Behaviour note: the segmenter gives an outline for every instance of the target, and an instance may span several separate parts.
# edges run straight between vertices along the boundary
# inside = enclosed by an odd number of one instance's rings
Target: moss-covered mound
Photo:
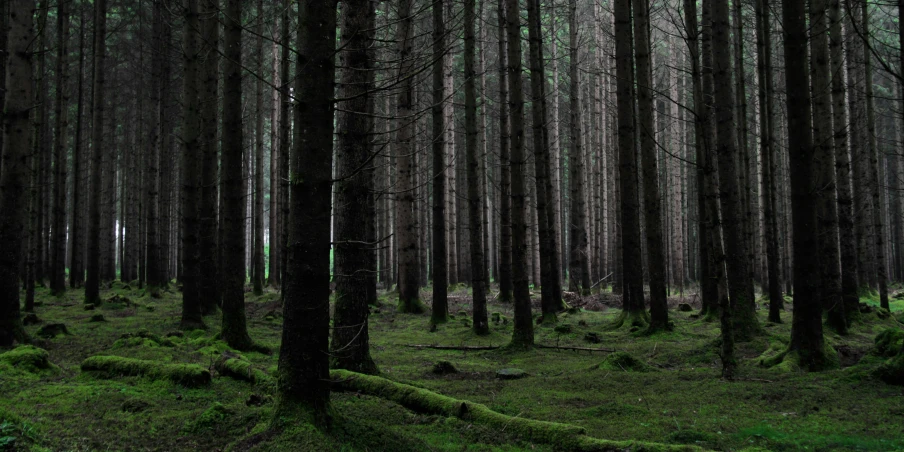
[[[5,374],[7,373],[2,371],[3,367],[11,367],[18,371],[34,374],[40,374],[50,372],[56,372],[59,368],[49,361],[49,353],[43,349],[29,345],[23,345],[0,355],[0,373]]]
[[[902,348],[904,348],[904,331],[897,329],[887,329],[878,334],[875,339],[875,351],[877,355],[887,357],[892,357],[901,352]]]
[[[195,387],[208,385],[211,381],[211,375],[209,371],[197,365],[189,364],[167,364],[151,361],[113,356],[93,356],[84,360],[81,364],[82,371],[89,371],[110,377],[121,376],[142,376],[154,379],[165,379],[184,386]]]
[[[606,357],[606,358],[599,366],[599,368],[613,371],[634,372],[647,372],[654,371],[654,368],[639,360],[628,353],[624,352],[615,352]]]

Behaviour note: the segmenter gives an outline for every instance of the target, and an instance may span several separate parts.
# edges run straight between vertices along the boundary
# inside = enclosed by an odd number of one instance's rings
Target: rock
[[[572,326],[569,324],[562,324],[554,327],[554,331],[557,333],[562,334],[568,334],[572,332]]]
[[[96,315],[92,315],[88,322],[104,322],[106,321],[105,317],[101,314],[94,314]]]
[[[596,333],[592,332],[585,333],[584,340],[587,342],[595,344],[598,344],[602,342],[602,338]]]
[[[22,322],[24,326],[34,325],[42,322],[41,318],[38,318],[36,314],[32,312],[27,312],[23,317]]]
[[[42,327],[36,334],[40,337],[49,339],[54,338],[60,335],[68,335],[70,334],[66,328],[65,324],[59,323],[49,324]]]
[[[678,311],[683,312],[691,312],[693,309],[690,304],[686,303],[680,303],[678,306]]]
[[[96,309],[95,308],[95,305],[90,303],[83,305],[83,309],[87,311]]]
[[[520,379],[526,377],[528,374],[523,370],[515,368],[507,368],[496,371],[496,377],[502,380],[511,380]]]
[[[457,373],[458,371],[452,363],[448,361],[439,361],[433,365],[431,372],[437,375],[445,375]]]

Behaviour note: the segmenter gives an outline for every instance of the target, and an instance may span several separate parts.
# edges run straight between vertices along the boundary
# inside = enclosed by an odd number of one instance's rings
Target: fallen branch
[[[571,350],[576,351],[603,352],[607,352],[611,353],[617,351],[613,349],[595,348],[582,347],[562,346],[551,346],[547,345],[537,344],[536,346],[537,348],[548,349]]]
[[[405,345],[408,347],[420,349],[427,349],[450,350],[472,351],[489,350],[493,350],[501,348],[501,346],[456,346],[434,345]]]
[[[332,390],[355,392],[387,399],[417,412],[459,418],[473,423],[485,425],[507,431],[522,438],[535,442],[553,445],[564,450],[587,452],[592,451],[624,451],[624,450],[653,452],[702,451],[698,446],[668,445],[635,441],[614,441],[588,437],[583,427],[560,423],[528,419],[517,416],[509,416],[491,410],[484,405],[465,400],[456,399],[424,389],[378,377],[342,370],[331,370],[330,375],[332,382]]]
[[[613,272],[610,272],[610,273],[592,285],[591,285],[589,289],[593,289],[594,287],[607,279],[611,276],[612,276]]]

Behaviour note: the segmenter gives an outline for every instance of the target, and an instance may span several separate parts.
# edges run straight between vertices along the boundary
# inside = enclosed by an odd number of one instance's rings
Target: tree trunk
[[[184,60],[183,91],[183,102],[184,106],[182,136],[183,149],[182,162],[182,244],[183,293],[182,316],[180,324],[181,329],[204,328],[200,299],[199,236],[199,207],[200,189],[199,184],[202,169],[201,140],[201,102],[199,90],[200,52],[200,26],[198,0],[185,0],[184,9],[183,56]]]
[[[203,76],[199,76],[199,80],[203,80],[203,100],[201,104],[201,125],[202,130],[201,145],[202,158],[200,204],[199,209],[200,220],[199,227],[199,291],[202,314],[209,315],[215,313],[220,301],[220,286],[217,281],[217,241],[218,133],[217,121],[218,117],[219,58],[217,46],[219,38],[218,0],[205,0],[202,4],[205,13],[202,17],[203,51],[205,55],[202,68]]]
[[[637,91],[638,113],[637,124],[639,128],[642,163],[645,226],[647,243],[647,264],[650,281],[650,331],[669,329],[667,298],[665,283],[665,268],[666,258],[664,254],[662,211],[658,182],[659,172],[657,165],[657,147],[654,134],[653,103],[653,87],[649,29],[650,29],[649,4],[648,0],[633,0],[634,34],[635,55],[637,76]]]
[[[370,118],[366,115],[372,88],[368,82],[368,73],[372,70],[369,51],[371,45],[369,20],[374,3],[369,0],[347,0],[342,9],[341,40],[340,48],[341,80],[337,97],[343,100],[338,114],[337,157],[337,220],[334,279],[336,286],[332,336],[331,367],[372,374],[379,372],[369,352],[368,314],[369,310],[367,295],[369,275],[377,269],[370,258],[372,244],[368,243],[366,223],[372,219],[365,217],[368,195],[373,189],[372,172],[366,167],[370,166]]]
[[[579,292],[589,291],[591,285],[589,261],[588,222],[586,215],[586,191],[583,183],[584,161],[584,152],[581,145],[581,138],[583,134],[580,107],[580,90],[578,66],[578,41],[577,0],[569,0],[569,68],[570,86],[570,139],[569,170],[570,196],[571,204],[569,210],[570,215],[569,252],[569,290]]]
[[[265,275],[264,238],[264,211],[263,207],[264,189],[263,137],[264,119],[263,106],[264,102],[263,89],[263,81],[259,78],[255,84],[255,141],[254,152],[254,198],[253,257],[254,263],[251,278],[254,295],[262,295]],[[256,64],[258,72],[262,76],[264,69],[263,34],[264,29],[263,0],[258,0],[257,5],[258,23],[256,45]]]
[[[499,31],[498,43],[499,65],[499,125],[500,135],[499,139],[500,169],[500,217],[499,228],[500,232],[499,259],[499,300],[504,303],[513,302],[512,246],[511,211],[511,169],[510,158],[511,154],[510,141],[511,135],[509,109],[509,97],[508,88],[511,82],[507,80],[508,74],[506,31],[507,33],[506,13],[505,9],[507,0],[499,0],[497,12]]]
[[[245,267],[245,240],[243,226],[245,219],[245,194],[243,190],[243,158],[244,136],[242,121],[242,67],[241,42],[242,28],[240,19],[242,15],[243,0],[228,0],[225,11],[224,46],[223,118],[221,138],[221,177],[223,197],[221,216],[223,226],[220,242],[222,253],[222,339],[232,347],[241,350],[250,350],[253,344],[246,328],[244,297]],[[287,311],[284,331],[290,331],[291,317]],[[328,235],[321,244],[329,242]],[[287,339],[283,338],[284,350]],[[326,275],[323,280],[329,281]]]
[[[57,21],[58,38],[57,51],[56,82],[56,108],[55,113],[56,119],[54,153],[54,183],[52,231],[53,232],[51,265],[49,271],[51,292],[57,295],[61,295],[65,292],[66,214],[66,181],[67,177],[66,168],[66,162],[68,138],[68,106],[69,96],[68,91],[69,69],[68,60],[69,6],[68,2],[60,2],[58,6]]]
[[[289,178],[290,156],[292,148],[291,134],[292,118],[290,111],[291,100],[290,93],[290,59],[291,51],[290,47],[291,37],[290,24],[291,20],[290,13],[291,0],[284,0],[282,22],[281,26],[282,48],[280,63],[280,111],[279,116],[281,120],[279,134],[279,185],[280,227],[276,245],[279,249],[281,259],[280,268],[283,274],[279,277],[285,284],[285,275],[287,270],[288,254],[287,249],[288,237],[290,190]],[[283,289],[282,293],[283,299],[286,293]]]
[[[842,279],[840,263],[838,215],[837,208],[835,153],[833,144],[830,76],[826,11],[826,0],[812,0],[809,7],[810,25],[813,29],[810,45],[813,78],[812,85],[812,96],[814,157],[819,166],[815,169],[816,185],[819,189],[817,196],[818,239],[820,274],[819,293],[824,309],[828,311],[828,325],[840,334],[846,333],[847,329],[842,298]]]
[[[104,133],[103,127],[104,121],[104,67],[106,51],[105,39],[106,35],[106,0],[96,0],[95,5],[95,47],[93,69],[94,73],[92,135],[92,147],[89,208],[87,272],[85,303],[100,303],[99,287],[100,283],[100,248],[101,210],[102,157]]]
[[[79,59],[77,84],[78,96],[76,115],[75,140],[72,158],[73,162],[72,211],[71,226],[69,231],[71,247],[70,264],[70,288],[76,288],[81,286],[84,280],[83,255],[84,244],[81,240],[82,236],[83,216],[82,200],[83,182],[82,178],[83,168],[82,125],[84,97],[85,23],[85,8],[81,6],[80,11],[79,42]]]
[[[448,322],[449,311],[447,298],[448,294],[448,258],[445,217],[446,193],[445,135],[446,131],[444,104],[444,65],[440,63],[446,50],[445,27],[442,2],[436,2],[433,6],[433,55],[432,90],[432,162],[433,170],[432,193],[432,259],[431,266],[433,277],[433,303],[430,323],[436,324]]]
[[[809,370],[818,370],[826,366],[825,346],[822,329],[822,305],[818,297],[819,271],[818,241],[816,235],[811,232],[817,228],[817,193],[816,189],[817,169],[811,133],[812,128],[807,60],[808,29],[806,25],[805,4],[803,0],[782,0],[788,118],[789,148],[791,166],[794,268],[794,305],[790,352],[799,354],[800,366]]]
[[[399,0],[399,23],[397,33],[398,52],[400,64],[397,75],[401,86],[398,98],[397,155],[398,172],[397,195],[397,225],[399,257],[398,263],[399,279],[399,311],[409,313],[421,313],[426,309],[419,296],[419,270],[417,230],[417,216],[415,210],[415,194],[416,186],[414,182],[415,173],[414,142],[415,135],[414,102],[414,85],[410,74],[414,67],[411,8],[413,0]]]
[[[336,1],[331,0],[319,2],[301,2],[299,8],[297,74],[295,93],[308,93],[295,104],[296,122],[292,173],[299,175],[291,181],[288,262],[285,284],[284,323],[280,352],[277,413],[320,426],[328,426],[330,418],[328,342],[330,307],[329,254],[333,135],[336,33]]]
[[[532,347],[534,343],[533,322],[531,311],[528,277],[528,246],[527,239],[525,165],[523,112],[524,106],[522,72],[521,20],[518,0],[506,0],[507,64],[507,73],[509,92],[511,155],[510,161],[511,169],[511,192],[512,206],[511,219],[512,241],[512,271],[514,303],[514,326],[511,344],[514,347]]]
[[[0,174],[0,209],[4,214],[0,216],[0,346],[9,347],[16,343],[26,343],[29,339],[21,323],[19,293],[19,268],[25,239],[27,206],[26,188],[29,183],[28,155],[32,148],[32,133],[30,115],[33,99],[33,71],[31,46],[33,42],[34,32],[33,24],[34,4],[33,0],[10,0],[8,4],[9,14],[7,21],[8,45],[5,86],[6,95],[4,101],[2,162]]]
[[[631,8],[631,0],[616,0],[613,6],[615,25],[615,43],[617,105],[619,172],[621,195],[621,216],[620,231],[622,236],[621,245],[623,287],[623,315],[615,324],[620,325],[626,321],[633,326],[642,326],[647,323],[644,298],[640,227],[640,213],[637,171],[637,159],[633,88],[634,83]]]

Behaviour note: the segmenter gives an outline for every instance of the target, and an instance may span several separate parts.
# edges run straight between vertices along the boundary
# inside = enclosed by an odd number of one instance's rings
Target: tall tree
[[[414,117],[414,83],[411,73],[414,67],[412,17],[412,0],[399,0],[399,21],[396,40],[398,45],[399,65],[397,78],[401,86],[398,97],[397,156],[398,173],[397,196],[397,226],[399,258],[398,265],[399,310],[408,313],[422,313],[425,309],[419,294],[419,280],[417,226],[417,216],[415,212],[415,148],[414,143],[416,123]]]
[[[49,270],[51,292],[55,294],[61,294],[65,291],[66,223],[66,210],[67,166],[66,162],[68,139],[68,106],[69,96],[68,89],[69,81],[68,49],[69,33],[69,2],[63,1],[58,3],[57,22],[57,28],[56,103],[55,115],[56,119],[54,151],[54,176],[53,199],[51,264]]]
[[[163,101],[161,93],[161,84],[163,60],[162,2],[155,0],[153,4],[152,35],[152,53],[149,84],[150,102],[153,106],[147,126],[149,133],[147,140],[146,159],[146,203],[145,207],[146,235],[146,275],[148,292],[153,296],[159,297],[159,289],[165,285],[165,266],[163,262],[162,243],[163,239],[160,233],[160,171],[163,140],[162,136],[160,117]]]
[[[83,196],[82,177],[83,169],[82,124],[84,100],[84,73],[85,51],[85,10],[84,5],[80,5],[79,12],[80,19],[79,24],[79,41],[77,87],[78,96],[76,111],[76,123],[72,159],[73,163],[72,206],[71,226],[69,230],[70,240],[70,288],[80,287],[84,281],[83,260],[83,253],[84,245],[81,239],[83,223]]]
[[[737,340],[749,340],[759,329],[755,311],[755,303],[752,280],[748,270],[748,261],[742,220],[743,208],[739,183],[737,162],[738,147],[731,68],[731,45],[728,0],[712,0],[712,32],[714,96],[714,107],[713,112],[716,123],[716,152],[718,156],[719,198],[722,210],[722,222],[724,235],[732,320]]]
[[[264,165],[263,152],[264,142],[263,137],[264,121],[263,106],[264,102],[262,78],[257,78],[255,85],[255,110],[254,163],[253,234],[252,257],[253,261],[251,278],[253,294],[262,295],[265,274],[264,261],[264,201]],[[264,66],[263,38],[264,26],[263,0],[257,0],[257,29],[255,33],[257,36],[255,46],[256,64],[259,74],[263,74]]]
[[[518,0],[506,0],[507,72],[509,90],[510,132],[511,199],[512,261],[512,274],[514,305],[514,326],[511,344],[514,347],[532,347],[534,343],[533,322],[531,312],[530,295],[528,281],[528,246],[527,241],[525,165],[523,112],[524,106],[522,72],[521,18]]]
[[[807,51],[809,29],[806,24],[806,9],[804,0],[782,0],[782,6],[786,75],[785,80],[788,111],[787,118],[792,200],[794,283],[795,290],[791,340],[789,352],[798,354],[801,367],[810,370],[818,370],[828,366],[822,327],[822,305],[818,297],[819,271],[817,236],[811,232],[817,227],[817,192],[815,188],[817,169],[811,132],[812,128]]]
[[[446,52],[446,33],[443,12],[442,2],[436,0],[432,7],[433,29],[433,46],[432,95],[432,161],[433,169],[432,192],[432,234],[431,267],[433,278],[433,303],[431,317],[431,324],[445,323],[448,319],[448,259],[445,217],[446,170],[445,157],[445,138],[446,130],[444,106],[444,65],[440,64]]]
[[[570,107],[571,111],[570,128],[569,181],[571,188],[570,196],[571,204],[569,211],[571,217],[569,223],[571,228],[570,233],[569,269],[570,275],[568,288],[572,291],[586,291],[591,287],[590,268],[586,208],[586,190],[584,186],[584,152],[581,145],[583,135],[580,105],[579,54],[577,11],[577,0],[569,0],[569,69]],[[557,39],[554,35],[553,40]]]
[[[505,6],[507,0],[498,0],[497,17],[498,21],[499,85],[499,128],[500,180],[499,184],[500,214],[499,228],[500,232],[499,249],[499,301],[506,303],[513,301],[512,250],[511,202],[510,129],[508,81],[507,45],[506,36],[507,30]]]
[[[32,137],[30,123],[33,94],[33,67],[32,63],[34,30],[33,19],[35,7],[34,0],[8,0],[9,13],[7,24],[7,53],[3,123],[2,169],[0,173],[0,217],[0,346],[6,347],[29,341],[21,322],[19,294],[19,265],[22,257],[27,206],[26,189],[28,185],[28,157],[32,147]]]
[[[183,92],[182,163],[182,229],[181,240],[182,250],[183,296],[182,315],[180,326],[184,329],[204,328],[200,297],[199,212],[200,190],[199,183],[202,172],[201,135],[201,100],[199,91],[200,53],[200,25],[198,0],[184,0],[183,60],[184,58]]]
[[[639,195],[637,175],[637,157],[633,92],[634,83],[631,8],[631,0],[615,0],[613,6],[615,42],[617,109],[617,130],[620,186],[621,192],[621,222],[620,227],[622,243],[623,313],[615,324],[619,326],[627,322],[631,325],[641,326],[647,323],[644,299],[641,251]]]
[[[475,24],[475,0],[465,0],[464,9],[464,36],[465,52],[464,56],[465,98],[465,118],[468,190],[468,216],[470,232],[470,249],[473,309],[473,327],[476,334],[481,335],[489,334],[486,293],[487,283],[483,241],[482,205],[480,192],[481,178],[478,157],[477,102],[475,60],[476,53]]]
[[[820,297],[824,307],[828,312],[828,325],[841,334],[846,333],[847,328],[842,297],[842,281],[840,257],[836,183],[835,150],[833,144],[832,114],[828,40],[827,4],[826,0],[811,0],[809,11],[809,21],[813,31],[810,42],[812,85],[812,97],[814,157],[818,163],[816,186],[819,187],[817,211],[818,224],[820,276]]]
[[[94,31],[95,37],[93,71],[93,86],[92,141],[90,188],[88,224],[87,257],[87,275],[85,295],[85,303],[96,303],[100,301],[100,251],[102,162],[104,135],[104,95],[106,43],[106,28],[107,0],[96,0],[95,5],[95,16]]]
[[[217,310],[220,299],[219,294],[220,288],[217,282],[217,195],[218,165],[218,124],[219,57],[218,48],[220,22],[218,15],[220,10],[218,0],[204,0],[200,5],[204,13],[201,17],[203,62],[200,69],[199,82],[203,81],[203,90],[199,95],[204,97],[201,103],[201,150],[202,154],[199,208],[199,285],[198,289],[202,314],[212,314]]]
[[[539,238],[539,261],[541,277],[541,305],[544,320],[556,321],[556,314],[565,307],[562,295],[560,273],[559,252],[555,240],[558,222],[554,215],[554,206],[552,202],[552,179],[550,175],[551,161],[547,121],[546,78],[544,66],[543,45],[540,5],[539,0],[528,0],[527,5],[531,95],[532,141],[534,152],[534,171],[536,186],[537,231]]]
[[[642,163],[645,229],[647,240],[648,271],[650,284],[650,331],[668,329],[668,315],[667,296],[665,284],[665,261],[662,225],[662,209],[658,183],[659,175],[653,115],[653,85],[651,56],[649,5],[649,0],[633,0],[634,34],[635,55],[637,76],[637,92],[638,110],[637,127],[639,128]]]
[[[277,419],[291,414],[303,421],[325,426],[330,420],[328,343],[330,306],[329,267],[331,180],[334,105],[333,101],[336,42],[336,1],[299,2],[297,73],[306,75],[296,78],[295,93],[301,93],[295,104],[296,122],[293,154],[293,180],[291,185],[288,260],[285,284],[284,321],[279,362]]]
[[[336,242],[334,254],[335,263],[334,278],[336,284],[332,336],[331,366],[366,373],[377,373],[377,367],[369,353],[368,314],[368,275],[377,270],[370,256],[373,245],[369,244],[365,224],[372,219],[367,217],[366,206],[369,193],[373,191],[373,173],[366,168],[372,164],[370,153],[371,122],[367,114],[368,105],[371,101],[368,75],[372,69],[369,50],[371,45],[369,20],[374,6],[371,0],[347,0],[342,9],[340,67],[340,81],[338,98],[342,99],[337,119],[338,133],[336,143],[337,172],[336,193]]]
[[[221,239],[222,257],[222,337],[231,347],[241,350],[252,349],[253,343],[247,332],[244,305],[245,259],[245,244],[243,226],[245,219],[245,201],[242,185],[243,150],[244,136],[242,124],[242,53],[241,49],[243,0],[228,0],[225,12],[224,44],[223,123],[221,138],[221,177],[224,200],[221,212],[223,226]]]

